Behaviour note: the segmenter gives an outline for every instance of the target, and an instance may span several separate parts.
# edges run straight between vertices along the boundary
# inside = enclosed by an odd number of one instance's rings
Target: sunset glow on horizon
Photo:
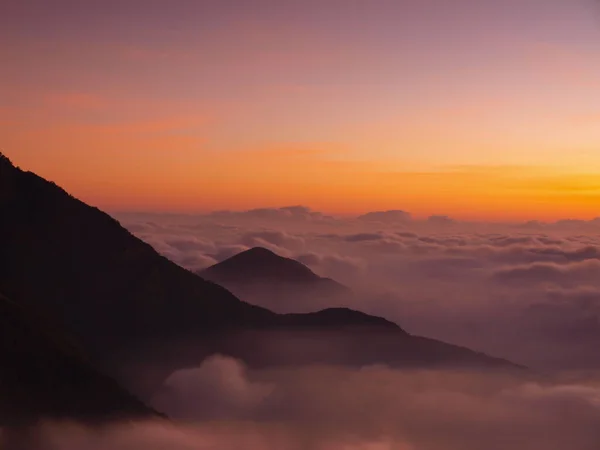
[[[10,1],[0,7],[0,56],[3,63],[0,95],[0,150],[18,165],[55,182],[86,202],[110,211],[203,212],[213,210],[305,205],[319,211],[343,215],[393,209],[409,210],[417,218],[439,213],[467,220],[554,220],[564,218],[589,219],[600,216],[600,6],[593,0],[427,0],[189,1],[132,0],[96,2],[54,1]]]

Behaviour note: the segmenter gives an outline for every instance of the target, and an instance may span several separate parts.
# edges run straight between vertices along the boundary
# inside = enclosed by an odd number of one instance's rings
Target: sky
[[[78,1],[4,0],[0,10],[0,137],[0,150],[21,166],[56,182],[84,201],[111,211],[195,212],[303,205],[333,214],[347,215],[376,210],[403,209],[420,218],[439,213],[470,220],[589,219],[600,215],[600,4],[594,0],[308,0],[304,1],[230,0],[136,0]]]

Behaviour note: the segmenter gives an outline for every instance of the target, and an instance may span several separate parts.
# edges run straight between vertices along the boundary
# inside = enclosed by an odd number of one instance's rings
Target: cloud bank
[[[124,214],[116,216],[129,230],[155,247],[160,253],[192,271],[198,271],[253,246],[264,246],[283,256],[297,259],[321,276],[330,277],[352,288],[357,295],[341,298],[315,297],[301,302],[296,298],[251,297],[251,301],[280,312],[310,311],[332,306],[348,306],[395,321],[408,331],[477,349],[540,369],[579,369],[600,368],[600,355],[596,350],[600,329],[600,221],[567,220],[551,223],[532,222],[521,224],[471,223],[457,221],[442,215],[433,216],[426,220],[416,220],[404,211],[375,212],[356,218],[331,217],[303,206],[285,208],[225,211],[202,215]]]
[[[565,450],[596,450],[600,442],[600,378],[594,374],[539,378],[489,373],[442,371],[399,371],[376,366],[355,370],[327,367],[309,367],[298,370],[250,371],[239,362],[222,356],[213,356],[197,368],[173,373],[155,403],[180,420],[179,425],[161,422],[117,425],[99,430],[90,430],[67,424],[48,424],[40,430],[44,445],[39,450],[170,449],[283,449],[348,450],[353,449],[460,450]]]

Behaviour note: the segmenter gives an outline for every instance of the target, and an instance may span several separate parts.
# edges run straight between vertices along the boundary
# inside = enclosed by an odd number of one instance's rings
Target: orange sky
[[[0,18],[0,58],[8,63],[0,89],[0,147],[15,163],[53,180],[87,202],[109,210],[194,211],[302,204],[331,213],[347,214],[386,209],[404,209],[418,216],[445,214],[459,218],[505,220],[600,217],[600,57],[600,21],[590,0],[508,0],[504,2],[457,0],[450,9],[443,0],[350,2],[258,2],[255,9],[186,1],[167,2],[127,0],[87,9],[59,0],[50,9],[43,1],[11,6]]]

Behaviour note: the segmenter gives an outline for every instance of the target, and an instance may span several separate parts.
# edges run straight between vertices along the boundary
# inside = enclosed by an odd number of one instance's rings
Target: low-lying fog
[[[309,367],[297,370],[248,371],[241,362],[223,356],[213,356],[197,368],[176,372],[167,381],[165,388],[153,401],[154,406],[169,413],[176,421],[119,424],[99,430],[85,429],[74,424],[47,424],[40,429],[41,450],[199,449],[250,449],[397,450],[598,450],[600,442],[600,376],[577,374],[541,378],[526,375],[441,371],[397,371],[382,367],[367,367],[357,370],[327,367]]]

